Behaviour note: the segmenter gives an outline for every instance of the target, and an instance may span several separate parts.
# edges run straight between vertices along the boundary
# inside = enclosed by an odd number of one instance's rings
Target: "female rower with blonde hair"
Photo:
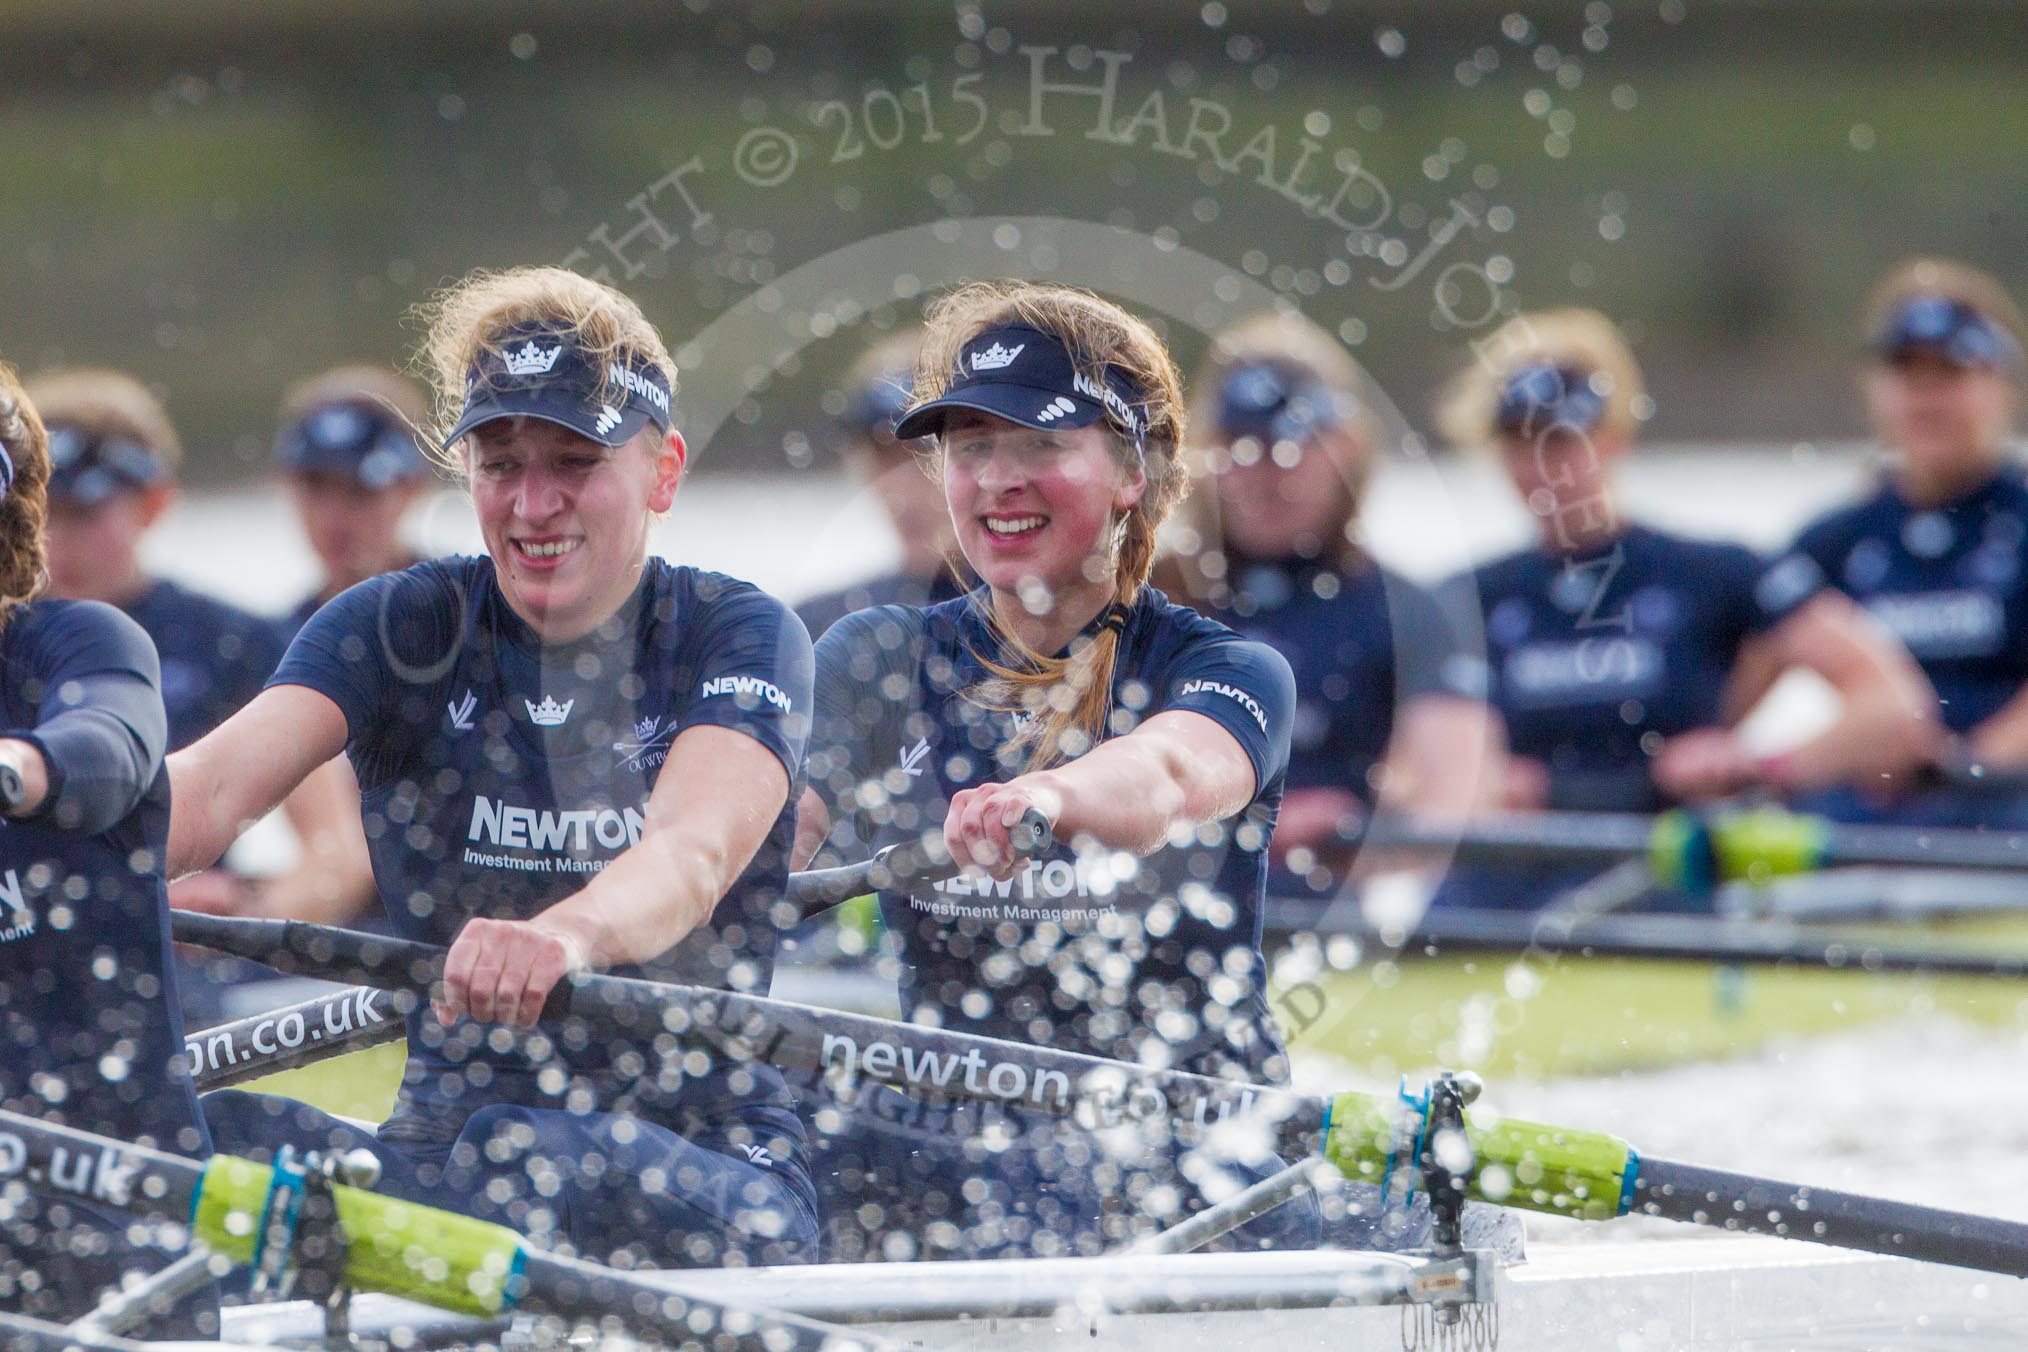
[[[1619,500],[1618,476],[1646,407],[1639,367],[1619,331],[1598,312],[1572,309],[1517,316],[1476,350],[1484,355],[1454,383],[1439,416],[1447,435],[1463,447],[1491,447],[1536,523],[1539,542],[1471,573],[1484,611],[1492,703],[1504,722],[1511,753],[1501,803],[1513,811],[1559,808],[1638,811],[1719,798],[1758,786],[1785,793],[1840,782],[1880,783],[1911,774],[1931,752],[1936,738],[1936,701],[1919,669],[1804,559],[1768,563],[1741,545],[1680,537],[1627,519]],[[1804,742],[1774,754],[1758,754],[1739,737],[1737,725],[1785,671],[1815,671],[1840,697],[1834,724]],[[1459,870],[1439,893],[1439,904],[1484,907],[1538,906],[1573,879]]]
[[[820,839],[834,814],[857,813],[857,837],[882,845],[938,831],[974,873],[953,883],[881,894],[883,917],[899,943],[903,1016],[965,1031],[1270,1084],[1287,1080],[1286,1058],[1270,1012],[1259,938],[1267,853],[1286,769],[1293,690],[1285,661],[1148,587],[1159,528],[1188,486],[1177,455],[1186,420],[1179,375],[1160,338],[1143,322],[1105,299],[1068,287],[992,281],[943,296],[928,315],[912,405],[896,435],[929,437],[958,545],[982,584],[968,596],[932,606],[883,606],[842,618],[823,636],[802,839]],[[964,1104],[891,1121],[886,1091],[873,1091],[823,1143],[819,1180],[833,1214],[875,1201],[896,1242],[940,1255],[1087,1254],[1114,1247],[1137,1221],[1173,1222],[1219,1184],[1253,1179],[1272,1159],[1194,1163],[1164,1141],[1110,1156],[1087,1126]],[[1316,1210],[1307,1202],[1241,1234],[1241,1243],[1314,1239]],[[1058,846],[1041,860],[1018,859],[1010,832],[1031,811],[1051,822]],[[855,1198],[838,1181],[872,1180]]]
[[[1807,805],[1845,819],[2017,830],[2028,825],[2028,795],[2019,791],[2018,775],[2028,767],[2028,537],[2028,481],[2008,443],[2021,402],[2028,324],[1997,279],[1959,262],[1923,257],[1898,265],[1876,286],[1863,321],[1868,352],[1861,377],[1869,418],[1888,456],[1874,489],[1860,501],[1827,514],[1801,532],[1793,549],[1905,644],[1937,691],[1947,737],[1939,755],[1959,782],[1896,797],[1860,785],[1819,794]],[[1988,770],[2006,771],[2016,787],[1998,791],[1973,777]]]
[[[306,622],[267,690],[214,734],[174,759],[173,869],[199,867],[325,759],[349,752],[381,896],[398,935],[450,945],[441,1004],[410,1016],[408,1068],[393,1116],[371,1137],[291,1101],[227,1092],[205,1100],[219,1138],[242,1150],[296,1142],[368,1147],[381,1157],[388,1190],[486,1216],[601,1258],[623,1248],[658,1266],[795,1261],[814,1249],[815,1224],[802,1129],[783,1080],[765,1065],[725,1063],[696,1050],[674,1065],[655,1044],[538,1020],[546,997],[570,972],[590,968],[719,988],[766,991],[772,971],[775,904],[784,884],[809,697],[809,639],[786,608],[746,583],[648,557],[649,525],[672,505],[688,452],[674,425],[675,370],[661,338],[629,298],[559,268],[526,268],[468,277],[433,302],[425,354],[438,388],[439,458],[468,482],[487,554],[430,562],[354,585]]]
[[[1431,594],[1381,565],[1359,544],[1358,517],[1385,435],[1363,372],[1344,347],[1316,324],[1293,312],[1267,312],[1242,320],[1215,335],[1194,383],[1192,470],[1200,487],[1183,506],[1164,570],[1181,596],[1245,636],[1274,646],[1292,666],[1298,690],[1288,788],[1274,838],[1273,896],[1333,893],[1348,873],[1342,831],[1382,805],[1429,818],[1461,817],[1481,802],[1498,773],[1498,724],[1485,704],[1484,664],[1465,623],[1446,613]]]

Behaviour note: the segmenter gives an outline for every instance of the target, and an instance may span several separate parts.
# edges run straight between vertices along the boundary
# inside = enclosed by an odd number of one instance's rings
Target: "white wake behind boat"
[[[927,1264],[858,1264],[711,1273],[711,1290],[718,1299],[810,1316],[906,1347],[967,1352],[1168,1352],[1208,1346],[1266,1352],[1578,1352],[1662,1352],[1666,1349],[1996,1349],[2028,1346],[2028,1281],[1750,1237],[1539,1246],[1526,1263],[1503,1270],[1488,1254],[1472,1253],[1459,1260],[1348,1252],[1177,1255]],[[487,1344],[513,1350],[555,1345],[532,1320],[487,1324],[385,1297],[359,1297],[353,1305],[352,1330],[406,1348]],[[321,1346],[324,1321],[318,1308],[302,1302],[229,1310],[225,1340],[246,1345]]]

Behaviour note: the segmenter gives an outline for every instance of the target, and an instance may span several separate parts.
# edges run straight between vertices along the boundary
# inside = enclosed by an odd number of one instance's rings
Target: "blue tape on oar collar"
[[[1407,1077],[1402,1075],[1398,1084],[1397,1095],[1399,1102],[1416,1115],[1417,1123],[1408,1157],[1412,1161],[1420,1161],[1425,1147],[1429,1126],[1432,1096],[1427,1088],[1419,1095],[1409,1093]],[[1381,1184],[1381,1200],[1383,1208],[1388,1207],[1394,1178],[1402,1168],[1401,1147],[1404,1133],[1399,1124],[1391,1136],[1389,1149]],[[1410,1182],[1399,1204],[1404,1209],[1411,1207],[1420,1170],[1410,1170]]]
[[[1618,1214],[1623,1216],[1631,1213],[1638,1184],[1640,1161],[1638,1151],[1631,1146],[1628,1146]]]
[[[269,1185],[254,1232],[254,1244],[248,1267],[254,1273],[262,1272],[270,1233],[275,1219],[276,1206],[285,1208],[280,1218],[292,1248],[307,1180],[306,1168],[291,1146],[284,1145],[277,1152],[270,1174]]]

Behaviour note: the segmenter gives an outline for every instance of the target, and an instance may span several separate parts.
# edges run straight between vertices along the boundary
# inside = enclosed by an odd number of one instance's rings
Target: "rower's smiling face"
[[[686,453],[680,435],[660,433],[652,424],[626,445],[610,449],[558,425],[536,419],[506,418],[483,424],[467,436],[465,453],[475,507],[499,585],[512,608],[546,641],[567,641],[587,633],[617,610],[637,583],[645,561],[648,535],[654,516],[672,505]]]
[[[1146,487],[1145,474],[1122,466],[1111,434],[1103,424],[1077,429],[1034,429],[978,411],[955,410],[943,428],[941,459],[945,496],[962,553],[977,574],[997,591],[1019,592],[1025,582],[1038,582],[1058,595],[1074,586],[1111,581],[1110,534],[1114,521],[1138,502]]]

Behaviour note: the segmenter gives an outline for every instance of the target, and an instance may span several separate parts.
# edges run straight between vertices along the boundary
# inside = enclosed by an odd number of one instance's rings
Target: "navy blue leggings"
[[[265,1160],[283,1143],[306,1150],[368,1148],[382,1163],[378,1191],[508,1225],[544,1245],[605,1263],[617,1259],[660,1267],[737,1266],[815,1261],[818,1235],[814,1189],[804,1165],[800,1122],[786,1110],[752,1106],[688,1138],[658,1123],[623,1115],[498,1103],[458,1118],[400,1108],[376,1135],[292,1099],[228,1090],[201,1099],[218,1151]]]

